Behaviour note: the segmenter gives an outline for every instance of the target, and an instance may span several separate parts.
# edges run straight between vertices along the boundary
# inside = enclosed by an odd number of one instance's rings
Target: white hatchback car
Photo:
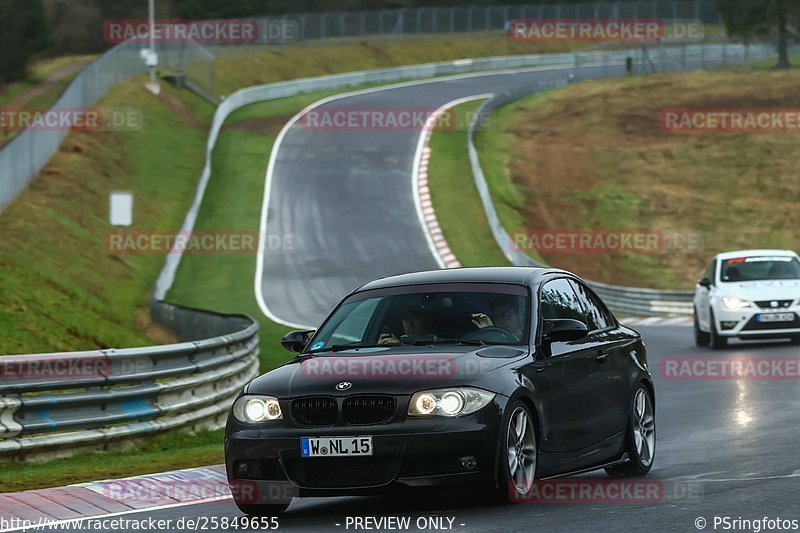
[[[694,299],[694,331],[696,344],[701,347],[710,344],[716,349],[724,347],[729,338],[736,337],[743,339],[790,338],[796,342],[800,339],[800,259],[795,252],[784,250],[745,250],[718,254],[712,260],[703,277],[697,284]]]

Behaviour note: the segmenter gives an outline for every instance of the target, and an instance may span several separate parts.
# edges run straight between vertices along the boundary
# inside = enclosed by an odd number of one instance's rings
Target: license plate
[[[354,456],[371,456],[373,452],[371,436],[360,436],[356,437],[307,437],[301,438],[301,457],[331,457]]]
[[[790,322],[794,321],[795,317],[795,313],[771,313],[767,314],[759,314],[757,320],[760,322]]]

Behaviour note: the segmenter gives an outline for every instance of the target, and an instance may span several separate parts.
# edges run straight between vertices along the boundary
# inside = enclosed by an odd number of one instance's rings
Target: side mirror
[[[287,333],[282,339],[280,344],[287,350],[293,352],[301,352],[309,342],[310,336],[315,330],[298,330]]]
[[[587,335],[589,331],[587,325],[580,321],[572,319],[550,319],[544,321],[544,340],[551,342],[562,342],[576,340],[583,338]]]
[[[698,285],[707,289],[710,288],[711,284],[712,284],[710,279],[705,277],[698,282]]]

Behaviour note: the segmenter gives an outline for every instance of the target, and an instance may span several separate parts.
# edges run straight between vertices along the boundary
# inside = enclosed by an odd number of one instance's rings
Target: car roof
[[[550,268],[524,267],[480,267],[476,268],[463,268],[426,271],[397,275],[378,279],[370,282],[360,287],[359,291],[410,285],[437,283],[507,283],[523,285],[529,285],[548,273],[567,273],[562,270]]]
[[[714,257],[722,260],[742,257],[763,256],[797,256],[796,252],[789,250],[765,249],[754,249],[750,250],[741,250],[721,253]]]

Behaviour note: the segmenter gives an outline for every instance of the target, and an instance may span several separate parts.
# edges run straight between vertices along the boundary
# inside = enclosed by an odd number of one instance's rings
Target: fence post
[[[326,39],[326,26],[325,26],[328,13],[326,12],[321,15],[320,22],[320,39]]]
[[[422,26],[421,19],[423,8],[419,7],[421,8],[417,8],[416,25],[417,23],[417,34],[421,34],[422,32]]]
[[[340,16],[340,37],[344,37],[346,34],[346,24],[345,20],[347,15],[347,12],[343,12]]]
[[[452,7],[450,11],[450,34],[455,33],[455,21],[456,7]]]
[[[366,31],[366,17],[367,13],[364,11],[361,12],[360,27],[360,34],[361,36],[365,35]]]

